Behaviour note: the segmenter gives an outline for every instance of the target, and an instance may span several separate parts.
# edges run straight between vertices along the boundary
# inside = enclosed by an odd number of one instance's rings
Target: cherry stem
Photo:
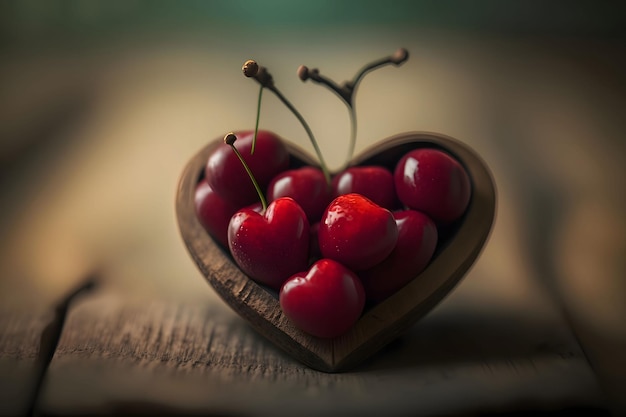
[[[326,180],[326,183],[330,185],[331,181],[330,172],[325,162],[320,149],[316,140],[309,126],[306,122],[303,117],[295,108],[280,92],[280,91],[274,88],[268,87],[283,103],[294,115],[300,122],[308,135],[316,153],[318,157],[322,171]]]
[[[251,170],[234,144],[237,139],[236,135],[232,132],[227,134],[224,138],[224,142],[232,148],[234,152],[237,156],[245,169],[253,184],[259,196],[261,202],[262,208],[261,214],[265,213],[268,205],[265,197],[262,191]]]
[[[256,143],[258,132],[260,116],[262,97],[264,87],[261,84],[258,96],[257,109],[255,128],[252,144],[250,154],[253,155],[255,150]]]
[[[320,74],[317,68],[310,69],[303,65],[298,68],[298,76],[302,81],[311,80],[317,83],[325,86],[335,93],[342,99],[349,109],[351,121],[351,132],[349,148],[346,164],[348,164],[351,159],[355,149],[357,124],[356,120],[355,99],[356,91],[359,84],[366,74],[380,67],[391,64],[398,66],[404,63],[408,58],[408,52],[405,48],[400,48],[391,55],[375,61],[363,67],[355,76],[351,81],[346,81],[340,86],[332,80]]]
[[[266,88],[273,92],[284,105],[291,111],[301,124],[309,137],[319,160],[321,169],[328,185],[331,184],[330,172],[326,164],[318,144],[309,126],[303,117],[291,103],[277,88],[274,83],[273,78],[266,68],[258,65],[255,61],[249,60],[243,64],[242,71],[246,77],[253,78],[261,85],[261,89]],[[260,110],[260,96],[259,99],[259,104],[258,115]],[[258,116],[257,117],[257,125],[258,123]]]
[[[343,169],[347,168],[348,165],[353,156],[356,144],[357,128],[357,123],[355,107],[353,106],[349,106],[349,111],[351,127],[350,132],[351,132],[350,137],[348,153]]]
[[[389,64],[393,64],[395,66],[399,66],[403,64],[408,59],[409,55],[407,50],[403,48],[400,48],[391,55],[373,62],[363,67],[355,76],[351,82],[347,82],[343,85],[350,89],[354,92],[358,84],[367,73],[378,68]]]

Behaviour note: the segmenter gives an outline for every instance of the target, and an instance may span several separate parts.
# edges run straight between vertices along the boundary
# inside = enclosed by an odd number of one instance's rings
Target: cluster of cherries
[[[253,280],[278,292],[280,304],[284,314],[301,330],[317,337],[330,338],[340,336],[353,326],[363,312],[366,302],[380,302],[397,291],[418,275],[429,263],[437,247],[439,231],[462,217],[470,200],[471,188],[469,177],[461,164],[445,151],[433,148],[414,149],[403,155],[392,170],[382,166],[349,166],[332,177],[327,170],[310,130],[301,117],[276,89],[268,72],[249,60],[244,66],[244,74],[254,78],[265,88],[275,92],[300,119],[312,140],[320,161],[320,167],[308,166],[290,168],[290,155],[283,139],[268,131],[259,130],[229,133],[208,158],[204,174],[197,187],[195,197],[196,211],[201,224],[218,243],[228,250],[242,271]],[[355,87],[362,76],[371,69],[390,63],[400,65],[409,55],[401,48],[394,55],[366,66],[353,81],[340,87],[320,75],[318,71],[301,67],[297,72],[303,80],[311,79],[329,86],[353,109],[351,103]]]

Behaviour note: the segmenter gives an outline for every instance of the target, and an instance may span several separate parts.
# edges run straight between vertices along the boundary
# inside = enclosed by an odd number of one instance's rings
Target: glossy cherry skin
[[[397,244],[389,256],[380,263],[372,268],[359,273],[368,299],[378,302],[383,300],[397,291],[420,274],[431,260],[438,242],[438,234],[436,225],[429,217],[422,213],[414,210],[404,210],[393,213],[399,231]]]
[[[359,278],[349,269],[337,262],[329,259],[321,259],[312,265],[309,270],[295,274],[284,283],[279,294],[279,300],[283,313],[301,330],[314,336],[322,338],[333,338],[342,335],[354,325],[362,313],[365,302],[365,294]]]
[[[220,144],[209,157],[205,170],[205,176],[210,186],[225,199],[241,208],[258,200],[258,195],[249,177],[237,156],[228,144]],[[273,177],[288,168],[289,160],[289,153],[282,139],[269,131],[259,131],[254,154],[250,153],[254,131],[236,132],[237,139],[235,145],[250,168],[261,188],[265,189]]]
[[[361,194],[380,206],[392,210],[398,207],[398,199],[396,195],[393,174],[388,169],[381,166],[354,166],[343,171],[333,178],[333,196],[336,197],[343,194],[356,193]]]
[[[467,173],[461,164],[450,155],[440,150],[431,148],[420,148],[409,152],[402,157],[396,166],[394,173],[395,186],[397,194],[402,203],[408,207],[423,212],[437,222],[446,223],[452,222],[462,216],[468,205],[471,193],[471,184]]]
[[[396,223],[391,212],[379,206],[360,194],[353,193],[340,196],[332,201],[323,215],[318,232],[318,240],[323,257],[335,260],[355,271],[371,268],[387,257],[396,245],[398,234]]]
[[[301,168],[284,171],[273,178],[268,187],[266,196],[269,202],[281,197],[291,197],[300,205],[305,212],[310,223],[319,222],[324,211],[332,199],[332,192],[330,186],[326,183],[326,179],[322,171],[318,168],[306,166]]]
[[[198,184],[196,188],[194,198],[196,214],[198,219],[209,235],[225,248],[228,248],[228,228],[231,217],[240,209],[229,201],[223,198],[211,188],[207,181],[203,179]]]
[[[228,227],[228,243],[231,254],[242,271],[257,282],[278,290],[286,279],[297,272],[304,270],[308,266],[309,252],[309,231],[310,227],[303,210],[293,199],[285,197],[278,199],[270,203],[264,215],[250,208],[241,209],[233,215]]]

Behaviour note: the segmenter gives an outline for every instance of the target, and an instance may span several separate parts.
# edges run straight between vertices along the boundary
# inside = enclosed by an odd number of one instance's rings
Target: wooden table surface
[[[609,40],[488,37],[408,31],[386,34],[364,30],[348,34],[331,31],[302,47],[303,36],[281,41],[271,35],[244,41],[240,38],[146,41],[81,52],[61,49],[35,54],[15,54],[0,65],[2,158],[0,181],[0,415],[167,414],[240,415],[478,415],[527,411],[625,413],[626,369],[625,197],[626,68],[624,45]],[[351,372],[325,374],[301,365],[264,340],[214,294],[186,252],[176,226],[173,203],[178,179],[187,160],[204,144],[230,130],[254,126],[257,86],[239,74],[242,61],[253,57],[270,68],[278,84],[310,122],[331,165],[341,165],[350,121],[340,102],[325,90],[296,80],[295,69],[300,64],[315,66],[339,81],[348,78],[367,61],[389,54],[402,45],[412,54],[405,67],[384,69],[364,80],[358,97],[359,129],[358,152],[379,139],[402,131],[439,131],[466,142],[482,155],[492,170],[499,190],[496,225],[480,258],[454,292],[404,336]],[[268,93],[260,124],[310,150],[298,123]]]

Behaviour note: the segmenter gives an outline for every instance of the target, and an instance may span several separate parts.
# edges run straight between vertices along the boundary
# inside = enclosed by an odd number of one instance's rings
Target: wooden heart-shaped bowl
[[[313,368],[328,372],[344,370],[354,366],[372,355],[407,330],[446,296],[460,280],[475,261],[486,241],[494,221],[496,200],[495,185],[488,168],[475,152],[464,144],[452,138],[435,133],[413,132],[391,137],[377,144],[352,161],[351,165],[383,165],[393,171],[395,165],[404,154],[416,148],[431,147],[443,149],[458,159],[469,174],[472,186],[471,200],[464,216],[441,238],[434,256],[425,270],[399,291],[385,300],[367,309],[349,332],[335,339],[322,339],[308,335],[294,326],[282,312],[276,294],[254,282],[241,271],[229,253],[213,240],[201,225],[195,213],[194,194],[196,186],[203,177],[207,160],[212,151],[223,142],[218,140],[201,149],[187,164],[180,180],[176,198],[176,212],[181,235],[193,259],[207,280],[222,299],[261,334],[295,358]],[[291,167],[317,164],[307,153],[291,144],[287,144],[291,157]]]

